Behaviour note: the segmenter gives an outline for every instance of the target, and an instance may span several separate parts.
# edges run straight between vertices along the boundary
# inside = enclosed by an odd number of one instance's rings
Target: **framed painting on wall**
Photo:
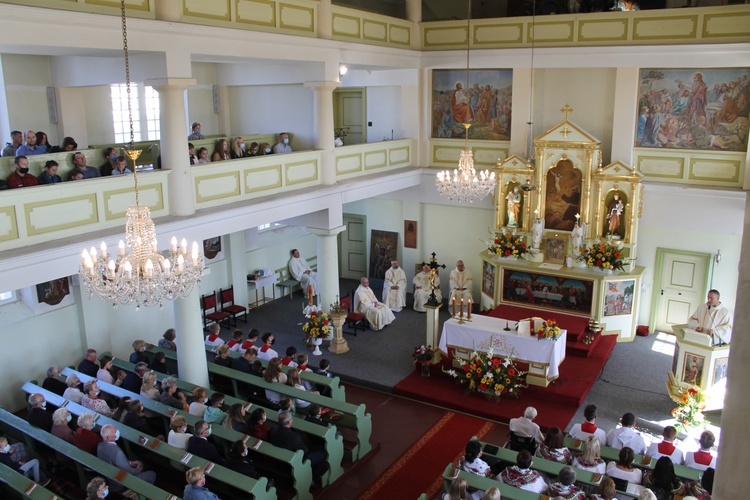
[[[715,385],[725,379],[727,375],[728,357],[724,357],[722,358],[716,358],[714,369],[713,378],[711,385]]]
[[[409,220],[404,220],[404,247],[406,248],[417,249],[417,221]]]
[[[469,82],[466,83],[466,69],[437,69],[432,71],[432,115],[431,138],[465,138],[465,129],[463,123],[471,122],[472,126],[469,130],[469,138],[483,140],[510,140],[512,89],[512,79],[513,73],[511,69],[473,69],[469,71]]]
[[[701,385],[705,360],[705,357],[694,353],[685,352],[684,356],[683,369],[681,380],[681,382],[699,386]]]
[[[394,232],[378,230],[371,230],[370,258],[370,264],[369,277],[378,280],[383,280],[385,277],[385,273],[391,266],[391,261],[397,259],[397,249],[398,233]]]
[[[625,280],[623,281],[607,281],[606,286],[603,309],[603,316],[607,317],[614,316],[628,315],[632,314],[633,300],[635,280]]]
[[[485,261],[483,262],[482,283],[482,293],[492,298],[493,303],[495,300],[495,285],[496,267],[489,262]]]
[[[501,303],[532,305],[536,308],[552,310],[576,315],[593,316],[592,306],[595,289],[595,281],[585,279],[576,279],[503,268],[501,288]]]
[[[221,237],[219,236],[203,240],[203,247],[204,255],[207,260],[212,260],[217,258],[222,251],[222,244]]]
[[[747,151],[748,127],[750,108],[747,104],[747,82],[750,77],[750,68],[721,68],[717,69],[641,69],[637,113],[635,146],[670,149],[688,149],[710,151]]]
[[[567,236],[557,235],[550,235],[546,237],[546,244],[544,254],[544,260],[546,263],[559,264],[563,264],[565,263]]]
[[[67,277],[57,279],[42,283],[36,284],[37,298],[38,303],[42,303],[50,305],[58,305],[70,292],[69,278]]]

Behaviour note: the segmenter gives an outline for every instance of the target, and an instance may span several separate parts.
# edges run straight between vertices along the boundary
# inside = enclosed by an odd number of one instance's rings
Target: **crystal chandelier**
[[[137,171],[135,162],[142,152],[134,148],[134,132],[130,86],[130,78],[125,9],[125,0],[121,0],[122,26],[130,132],[130,142],[124,149],[132,164],[136,206],[128,208],[126,214],[125,241],[120,240],[116,257],[108,254],[106,244],[102,241],[99,253],[95,247],[83,250],[79,272],[80,280],[90,299],[96,293],[102,300],[112,303],[115,308],[120,304],[136,303],[136,311],[142,306],[163,306],[163,302],[187,296],[201,279],[203,266],[203,257],[197,242],[193,242],[190,254],[184,238],[178,247],[177,238],[172,237],[170,250],[165,258],[158,250],[155,228],[148,206],[140,206]],[[130,254],[126,254],[126,247],[131,249]]]
[[[465,149],[461,151],[459,160],[458,169],[454,169],[452,173],[448,170],[437,173],[435,182],[439,195],[461,203],[467,201],[471,203],[482,199],[494,191],[496,181],[494,172],[490,173],[489,170],[480,171],[478,177],[474,165],[473,154],[469,147],[469,133],[470,123],[464,123],[466,143]],[[471,32],[470,24],[471,16],[471,0],[468,0],[466,61],[466,85],[469,89],[469,55]]]

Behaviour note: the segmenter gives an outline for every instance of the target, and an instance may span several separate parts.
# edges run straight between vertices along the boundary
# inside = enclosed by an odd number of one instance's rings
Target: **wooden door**
[[[366,264],[366,217],[362,215],[350,214],[344,214],[343,219],[346,230],[339,234],[340,258],[340,278],[357,279],[367,275]]]
[[[334,90],[334,129],[349,128],[348,134],[342,139],[345,145],[361,144],[366,142],[366,129],[365,88],[346,88]]]
[[[652,314],[650,322],[652,330],[673,333],[671,325],[687,323],[689,317],[704,299],[707,291],[707,280],[711,254],[689,252],[671,249],[657,248],[655,271],[655,279],[652,302]]]

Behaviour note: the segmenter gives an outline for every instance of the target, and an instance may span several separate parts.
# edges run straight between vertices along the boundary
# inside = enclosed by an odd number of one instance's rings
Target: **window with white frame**
[[[286,224],[276,223],[265,223],[267,224],[259,225],[258,227],[258,231],[263,231],[276,229],[285,225]]]
[[[131,83],[131,95],[134,137],[134,141],[148,140],[155,141],[160,139],[160,109],[158,92],[153,87],[140,84]],[[112,84],[111,89],[111,94],[115,143],[125,143],[130,141],[127,88],[126,84]]]
[[[13,302],[16,300],[16,295],[15,291],[8,291],[6,292],[0,292],[0,305]]]

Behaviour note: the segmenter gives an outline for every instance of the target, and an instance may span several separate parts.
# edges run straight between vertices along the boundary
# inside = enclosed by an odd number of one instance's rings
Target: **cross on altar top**
[[[569,120],[568,119],[568,114],[573,112],[574,110],[566,103],[565,105],[560,111],[565,114],[565,121]]]
[[[445,269],[447,265],[443,264],[438,264],[435,251],[431,253],[431,257],[429,263],[423,261],[420,266],[428,266],[430,269],[430,277],[431,293],[426,305],[437,306],[439,303],[436,296],[434,291],[436,287],[435,284],[435,276],[437,272],[437,269],[441,268]]]

